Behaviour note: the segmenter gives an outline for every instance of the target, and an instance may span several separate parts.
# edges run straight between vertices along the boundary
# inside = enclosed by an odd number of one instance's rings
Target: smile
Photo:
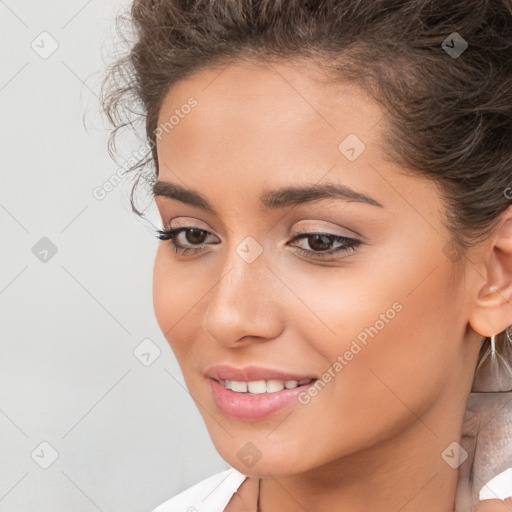
[[[305,384],[311,383],[314,379],[306,379],[298,381],[296,380],[287,380],[285,381],[272,379],[272,380],[241,381],[222,379],[218,380],[225,388],[234,392],[241,393],[257,394],[272,393],[278,392],[284,389],[294,389]]]

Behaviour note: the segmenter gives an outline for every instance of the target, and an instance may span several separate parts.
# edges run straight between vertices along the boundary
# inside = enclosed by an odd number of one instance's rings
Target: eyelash
[[[328,237],[331,243],[338,242],[343,242],[345,245],[334,250],[318,252],[319,251],[308,250],[294,246],[300,254],[307,256],[321,259],[326,258],[338,253],[347,253],[356,251],[362,242],[358,240],[343,236],[319,232],[304,232],[290,240],[293,241],[304,239],[317,235]],[[183,231],[197,230],[201,232],[209,233],[208,231],[194,227],[179,227],[172,229],[156,230],[156,235],[159,240],[170,241],[175,253],[183,255],[188,253],[194,255],[204,251],[204,247],[187,247],[180,243],[176,242],[176,237]]]

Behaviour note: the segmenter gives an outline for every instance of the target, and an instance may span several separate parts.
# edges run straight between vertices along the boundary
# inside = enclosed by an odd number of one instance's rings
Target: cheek
[[[153,305],[157,321],[161,330],[165,333],[170,326],[169,317],[169,313],[172,309],[173,296],[169,285],[171,274],[170,269],[166,268],[165,261],[165,257],[163,254],[163,244],[160,244],[157,250],[153,270]]]
[[[420,416],[436,402],[449,386],[453,371],[457,368],[457,360],[461,357],[459,340],[463,338],[464,324],[455,293],[443,285],[451,277],[447,267],[438,266],[437,271],[412,291],[411,282],[419,282],[395,276],[393,288],[383,287],[379,296],[374,299],[381,306],[375,310],[372,299],[371,315],[358,315],[352,333],[361,328],[367,336],[366,344],[360,343],[361,350],[347,366],[344,374],[343,389],[355,390],[348,398],[348,407],[353,408],[362,419],[370,417],[385,428],[415,420],[416,415]],[[375,321],[393,301],[399,302],[402,309],[386,322]],[[361,301],[358,306],[364,309],[365,305]],[[382,409],[377,404],[386,404]]]
[[[461,302],[462,290],[445,285],[452,278],[453,270],[449,263],[432,253],[431,258],[379,263],[363,268],[332,269],[334,273],[316,271],[314,276],[304,272],[294,272],[294,292],[304,301],[286,314],[293,315],[294,327],[322,359],[324,367],[316,365],[315,371],[326,372],[331,369],[336,375],[321,393],[339,402],[339,411],[356,411],[362,418],[376,415],[378,401],[390,404],[389,414],[407,411],[404,403],[410,404],[418,414],[423,410],[442,392],[460,355],[460,344],[453,341],[463,339],[465,325]],[[310,310],[305,312],[304,303]]]
[[[186,346],[185,340],[192,339],[193,335],[190,331],[191,326],[199,325],[197,321],[191,321],[198,312],[200,306],[198,302],[205,292],[197,273],[192,266],[177,265],[172,259],[170,252],[172,248],[165,243],[161,243],[157,250],[153,271],[153,305],[156,319],[163,334],[177,357],[180,355],[181,348]]]

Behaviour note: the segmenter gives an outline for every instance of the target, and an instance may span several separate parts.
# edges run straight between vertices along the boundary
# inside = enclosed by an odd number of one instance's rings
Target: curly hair
[[[113,127],[109,143],[109,154],[115,154],[115,139],[119,129],[141,120],[145,125],[145,135],[151,151],[128,167],[138,175],[131,196],[132,210],[141,215],[134,202],[134,191],[142,177],[154,179],[158,174],[156,139],[157,120],[164,97],[175,84],[201,69],[222,66],[238,60],[311,62],[323,69],[326,82],[351,81],[366,90],[385,110],[387,125],[384,146],[388,160],[432,180],[438,187],[446,205],[445,220],[458,258],[467,248],[483,239],[497,223],[500,216],[512,203],[512,0],[288,0],[134,0],[129,11],[118,17],[120,33],[128,24],[133,40],[127,52],[110,66],[102,86],[101,97],[103,110]]]

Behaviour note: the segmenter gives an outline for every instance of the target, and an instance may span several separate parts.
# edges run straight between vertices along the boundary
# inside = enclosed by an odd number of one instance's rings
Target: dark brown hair
[[[131,29],[133,41],[127,52],[110,67],[102,88],[103,109],[114,128],[108,149],[115,154],[115,136],[119,129],[142,120],[151,150],[146,157],[130,166],[130,171],[138,171],[135,187],[142,176],[154,178],[158,175],[155,131],[162,101],[172,86],[202,68],[226,65],[236,60],[287,61],[308,61],[324,70],[326,82],[352,81],[366,90],[384,107],[387,123],[385,149],[390,160],[434,181],[438,186],[446,205],[446,221],[457,253],[463,254],[466,249],[486,236],[512,201],[512,154],[512,0],[298,0],[134,0],[130,12],[118,17],[121,33],[126,28]],[[140,214],[134,203],[132,190],[132,209]]]

